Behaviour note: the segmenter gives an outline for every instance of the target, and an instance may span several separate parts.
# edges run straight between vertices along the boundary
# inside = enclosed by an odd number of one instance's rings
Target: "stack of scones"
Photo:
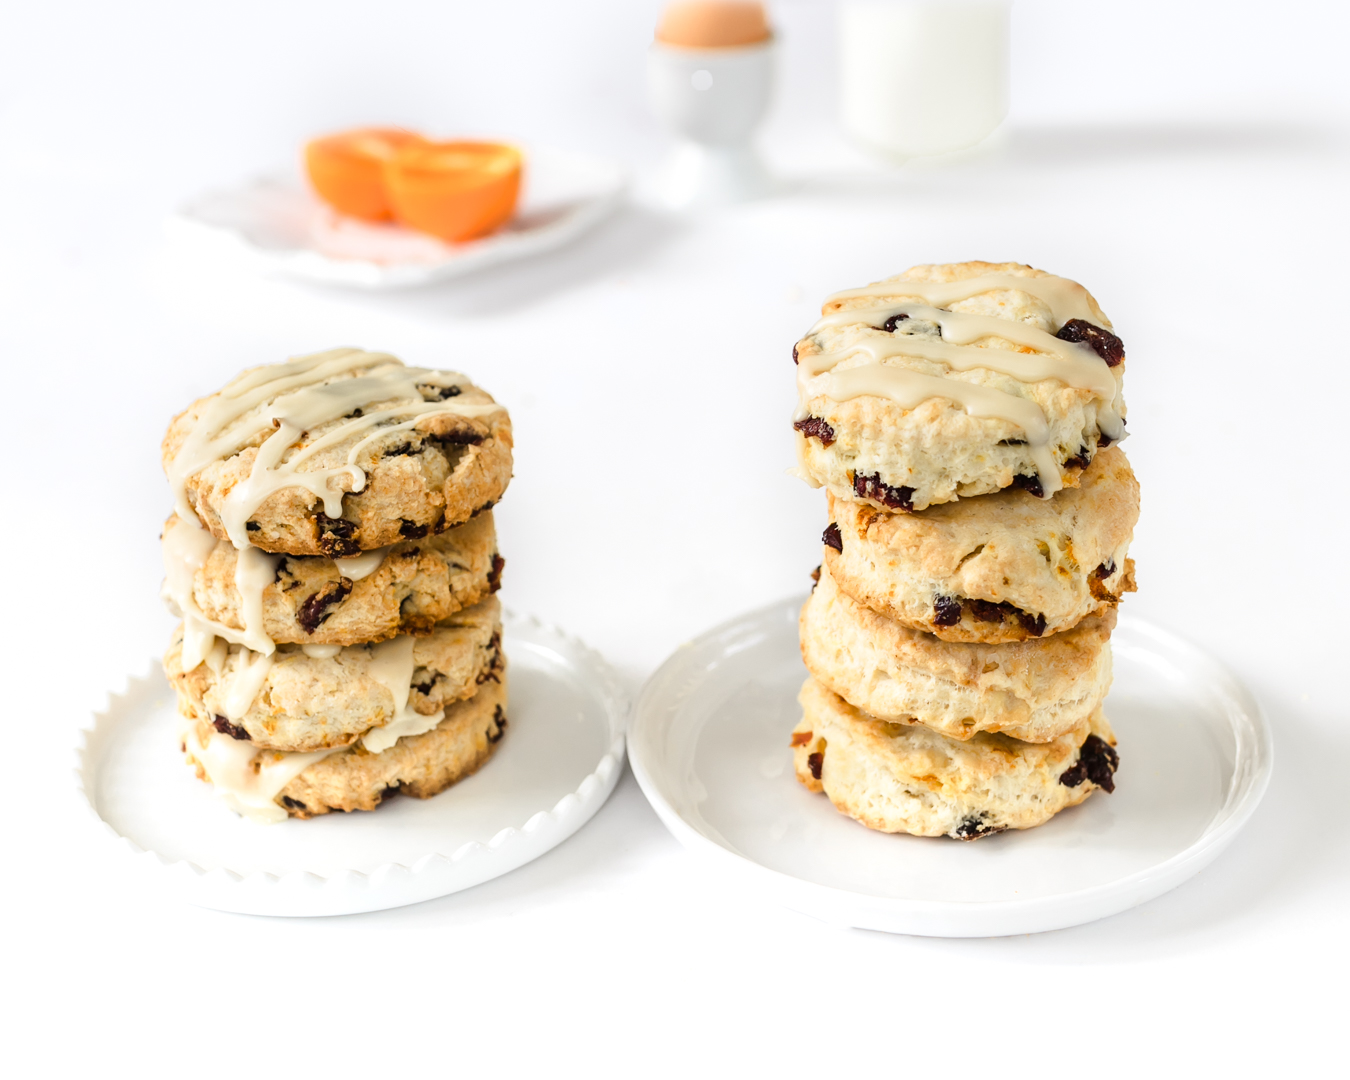
[[[1135,588],[1128,551],[1139,508],[1139,487],[1124,455],[1123,345],[1093,297],[1079,284],[1022,265],[978,263],[917,266],[899,277],[829,297],[820,318],[793,350],[800,398],[796,422],[800,476],[828,493],[823,563],[800,619],[801,650],[809,675],[799,697],[804,716],[792,734],[796,775],[811,791],[824,792],[838,809],[875,830],[967,839],[1036,826],[1098,790],[1113,791],[1118,754],[1102,704],[1111,683],[1110,639],[1121,594]]]
[[[238,813],[262,822],[373,808],[394,793],[428,798],[479,768],[491,756],[507,725],[498,591],[502,570],[491,510],[512,477],[512,436],[508,412],[461,374],[408,367],[388,354],[338,349],[246,371],[216,394],[199,400],[172,421],[163,444],[163,459],[177,505],[163,532],[166,598],[182,619],[163,662],[183,720],[180,744],[189,761]]]

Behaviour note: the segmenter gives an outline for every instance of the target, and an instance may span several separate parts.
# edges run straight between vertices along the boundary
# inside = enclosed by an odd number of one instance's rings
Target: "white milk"
[[[939,154],[971,146],[988,136],[1006,115],[1008,103],[1009,0],[843,0],[839,14],[842,120],[847,133],[869,148],[900,157]]]

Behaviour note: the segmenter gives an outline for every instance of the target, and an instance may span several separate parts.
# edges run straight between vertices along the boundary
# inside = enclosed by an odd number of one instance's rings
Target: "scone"
[[[1134,591],[1133,561],[1126,557],[1139,512],[1139,486],[1121,449],[1112,447],[1100,452],[1083,473],[1079,485],[1045,500],[1015,489],[937,506],[913,514],[885,512],[865,503],[828,496],[829,525],[824,534],[824,564],[842,592],[893,620],[953,642],[1007,642],[1056,634],[1119,602],[1124,592]]]
[[[180,518],[197,518],[216,538],[276,553],[346,558],[404,540],[420,539],[466,521],[501,498],[512,473],[512,431],[506,410],[461,374],[407,367],[389,354],[337,349],[247,371],[215,394],[197,401],[171,422],[161,450]]]
[[[505,684],[489,681],[473,697],[451,706],[432,729],[403,737],[376,753],[359,743],[347,749],[288,754],[255,749],[199,721],[186,722],[181,746],[200,778],[213,784],[230,807],[257,821],[283,821],[287,816],[306,818],[334,811],[374,810],[389,795],[401,793],[427,799],[479,769],[494,752],[507,727]]]
[[[1026,829],[1042,824],[1064,808],[1079,804],[1098,788],[1113,792],[1118,758],[1109,724],[1099,710],[1074,730],[1047,744],[1021,743],[1004,735],[982,734],[960,743],[923,727],[891,724],[856,709],[811,678],[798,696],[805,715],[791,735],[796,776],[810,791],[824,792],[837,809],[872,829],[969,840],[1009,829]]]
[[[799,627],[802,656],[808,670],[821,683],[856,707],[884,721],[923,725],[955,740],[966,740],[987,731],[1034,743],[1051,742],[1081,726],[1099,709],[1110,687],[1112,671],[1109,638],[1116,621],[1114,608],[1086,618],[1074,628],[1051,637],[997,644],[947,642],[891,620],[840,592],[826,567],[822,567],[819,581],[802,610]]]
[[[404,633],[425,633],[454,613],[479,602],[499,587],[504,560],[499,556],[491,511],[486,511],[463,524],[420,540],[406,541],[352,558],[336,560],[323,556],[281,556],[247,550],[242,556],[228,541],[217,540],[175,514],[166,522],[163,535],[167,597],[179,611],[213,625],[208,628],[235,641],[347,645],[380,642]]]
[[[403,635],[382,643],[342,647],[283,645],[268,657],[220,640],[204,660],[191,669],[183,668],[183,630],[178,630],[164,658],[165,673],[177,691],[180,715],[211,725],[218,731],[257,749],[304,752],[348,746],[359,740],[369,749],[377,749],[402,733],[430,727],[441,711],[477,693],[483,685],[502,681],[500,604],[493,596],[440,622],[429,635]]]
[[[799,397],[796,426],[800,475],[839,498],[862,500],[880,508],[909,511],[1019,485],[1045,497],[1076,482],[1099,448],[1124,436],[1124,347],[1096,302],[1081,285],[1017,263],[969,263],[915,267],[899,277],[829,297],[821,318],[794,347]]]

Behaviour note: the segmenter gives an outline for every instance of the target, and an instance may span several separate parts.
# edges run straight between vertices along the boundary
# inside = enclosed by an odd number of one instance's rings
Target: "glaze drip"
[[[953,282],[894,281],[836,293],[827,299],[825,308],[859,298],[894,298],[891,303],[828,311],[807,333],[820,350],[797,359],[799,406],[793,420],[800,424],[810,416],[809,399],[818,393],[837,401],[868,395],[888,398],[908,410],[936,397],[951,400],[975,417],[1006,420],[1024,430],[1044,498],[1061,489],[1060,471],[1049,445],[1050,431],[1043,410],[1034,401],[1011,392],[889,363],[892,358],[915,359],[961,372],[979,369],[997,372],[1026,385],[1051,379],[1092,394],[1100,403],[1096,422],[1104,435],[1117,442],[1125,436],[1118,376],[1089,345],[1063,340],[1038,327],[1010,319],[946,310],[946,306],[992,291],[1017,290],[1040,299],[1050,307],[1057,330],[1072,318],[1104,323],[1082,286],[1063,278],[992,274]],[[1014,349],[976,345],[992,339],[1010,343]],[[862,332],[844,335],[828,334],[846,328]]]
[[[206,774],[222,799],[235,811],[256,822],[272,824],[284,821],[289,814],[274,801],[283,788],[308,767],[337,751],[332,749],[309,752],[256,751],[250,742],[237,740],[216,732],[209,733],[205,743],[200,740],[197,723],[189,721],[184,724],[182,739],[187,750]]]
[[[453,388],[460,392],[471,385],[463,375],[408,367],[388,354],[352,349],[337,349],[246,372],[210,400],[167,469],[178,514],[187,521],[195,515],[187,495],[188,479],[211,464],[255,444],[257,452],[248,476],[228,493],[221,508],[222,523],[232,543],[241,551],[248,547],[247,520],[268,497],[284,489],[302,487],[323,502],[326,516],[341,518],[343,494],[363,491],[367,476],[357,459],[371,444],[385,436],[414,429],[430,417],[451,415],[472,419],[502,411],[499,405],[461,402],[459,392],[441,400],[439,392]],[[338,465],[317,465],[314,456],[354,440]],[[297,448],[311,430],[341,420],[315,440]],[[419,386],[437,391],[429,401]]]
[[[194,722],[186,720],[183,735],[184,743],[228,804],[239,813],[254,820],[266,822],[285,820],[286,812],[273,801],[283,788],[307,767],[344,747],[309,752],[257,750],[251,742],[209,731],[204,743]],[[422,734],[435,728],[444,718],[444,710],[425,716],[408,707],[416,666],[414,656],[416,640],[412,635],[401,635],[389,641],[366,647],[371,657],[369,675],[392,695],[394,708],[387,723],[364,732],[359,741],[369,753],[379,753],[392,747],[400,738]],[[243,649],[238,656],[239,666],[223,707],[227,720],[238,723],[246,716],[276,659],[276,653],[265,656]],[[342,647],[304,645],[301,651],[315,659],[328,659],[337,655]],[[216,641],[216,650],[224,653],[224,641]]]
[[[246,628],[240,630],[208,618],[201,611],[194,597],[194,578],[203,567],[218,541],[199,525],[195,516],[185,519],[180,518],[166,527],[162,543],[165,573],[163,595],[170,607],[184,619],[184,637],[181,660],[183,670],[190,671],[212,655],[218,638],[269,656],[277,646],[263,628],[262,592],[274,578],[280,558],[251,548],[240,552],[236,567],[235,581],[241,597],[240,612]]]
[[[1100,312],[1093,309],[1087,290],[1076,282],[1056,276],[1031,277],[1004,273],[995,273],[949,282],[933,282],[896,280],[838,292],[826,299],[826,307],[852,299],[880,297],[913,298],[935,307],[945,308],[983,293],[1014,290],[1036,297],[1051,309],[1057,328],[1076,317],[1099,325],[1103,320]]]
[[[361,739],[365,748],[374,754],[392,747],[400,737],[418,734],[431,730],[443,719],[443,711],[425,717],[407,708],[415,669],[414,651],[415,639],[410,635],[402,635],[389,641],[371,647],[372,663],[370,669],[371,676],[393,695],[395,708],[390,720],[383,726],[369,730]]]
[[[377,569],[392,546],[392,545],[364,552],[357,556],[350,558],[339,558],[333,560],[341,576],[353,581],[358,581],[367,577]]]

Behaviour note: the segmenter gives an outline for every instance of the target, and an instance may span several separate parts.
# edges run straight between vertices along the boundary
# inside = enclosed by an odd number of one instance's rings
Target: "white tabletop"
[[[674,1074],[998,1069],[1064,1073],[1275,1062],[1291,1073],[1331,1047],[1343,1014],[1350,851],[1343,819],[1350,716],[1333,684],[1349,602],[1345,455],[1348,124],[1339,8],[1312,4],[1196,6],[1018,3],[1012,117],[994,145],[970,157],[885,170],[852,154],[833,130],[829,7],[795,2],[775,8],[784,47],[783,90],[764,138],[772,160],[799,182],[791,195],[699,220],[674,220],[634,206],[569,250],[454,285],[384,296],[305,286],[186,262],[161,239],[164,216],[198,191],[288,162],[307,135],[360,122],[395,121],[437,132],[484,132],[604,154],[646,170],[663,144],[641,101],[642,53],[657,5],[597,1],[461,6],[236,3],[212,16],[182,4],[55,5],[6,19],[0,81],[0,339],[6,376],[5,667],[12,754],[5,870],[7,1056],[37,1076],[57,1061],[103,1072],[312,1075],[317,1061],[366,1072]],[[635,688],[676,645],[722,619],[804,589],[818,559],[824,500],[791,477],[792,345],[826,293],[933,260],[1023,260],[1088,284],[1129,346],[1130,455],[1145,495],[1134,547],[1141,590],[1127,606],[1205,645],[1241,674],[1267,705],[1277,736],[1277,771],[1264,806],[1230,851],[1188,885],[1133,912],[1073,930],[1007,940],[922,940],[835,929],[719,891],[659,824],[629,774],[590,826],[539,862],[471,891],[398,911],[323,920],[249,919],[180,906],[133,877],[73,794],[73,733],[106,693],[160,654],[173,622],[159,607],[158,527],[169,505],[157,451],[168,417],[245,366],[344,343],[389,350],[416,364],[463,368],[513,410],[517,475],[497,515],[509,605],[563,625],[603,651]]]

